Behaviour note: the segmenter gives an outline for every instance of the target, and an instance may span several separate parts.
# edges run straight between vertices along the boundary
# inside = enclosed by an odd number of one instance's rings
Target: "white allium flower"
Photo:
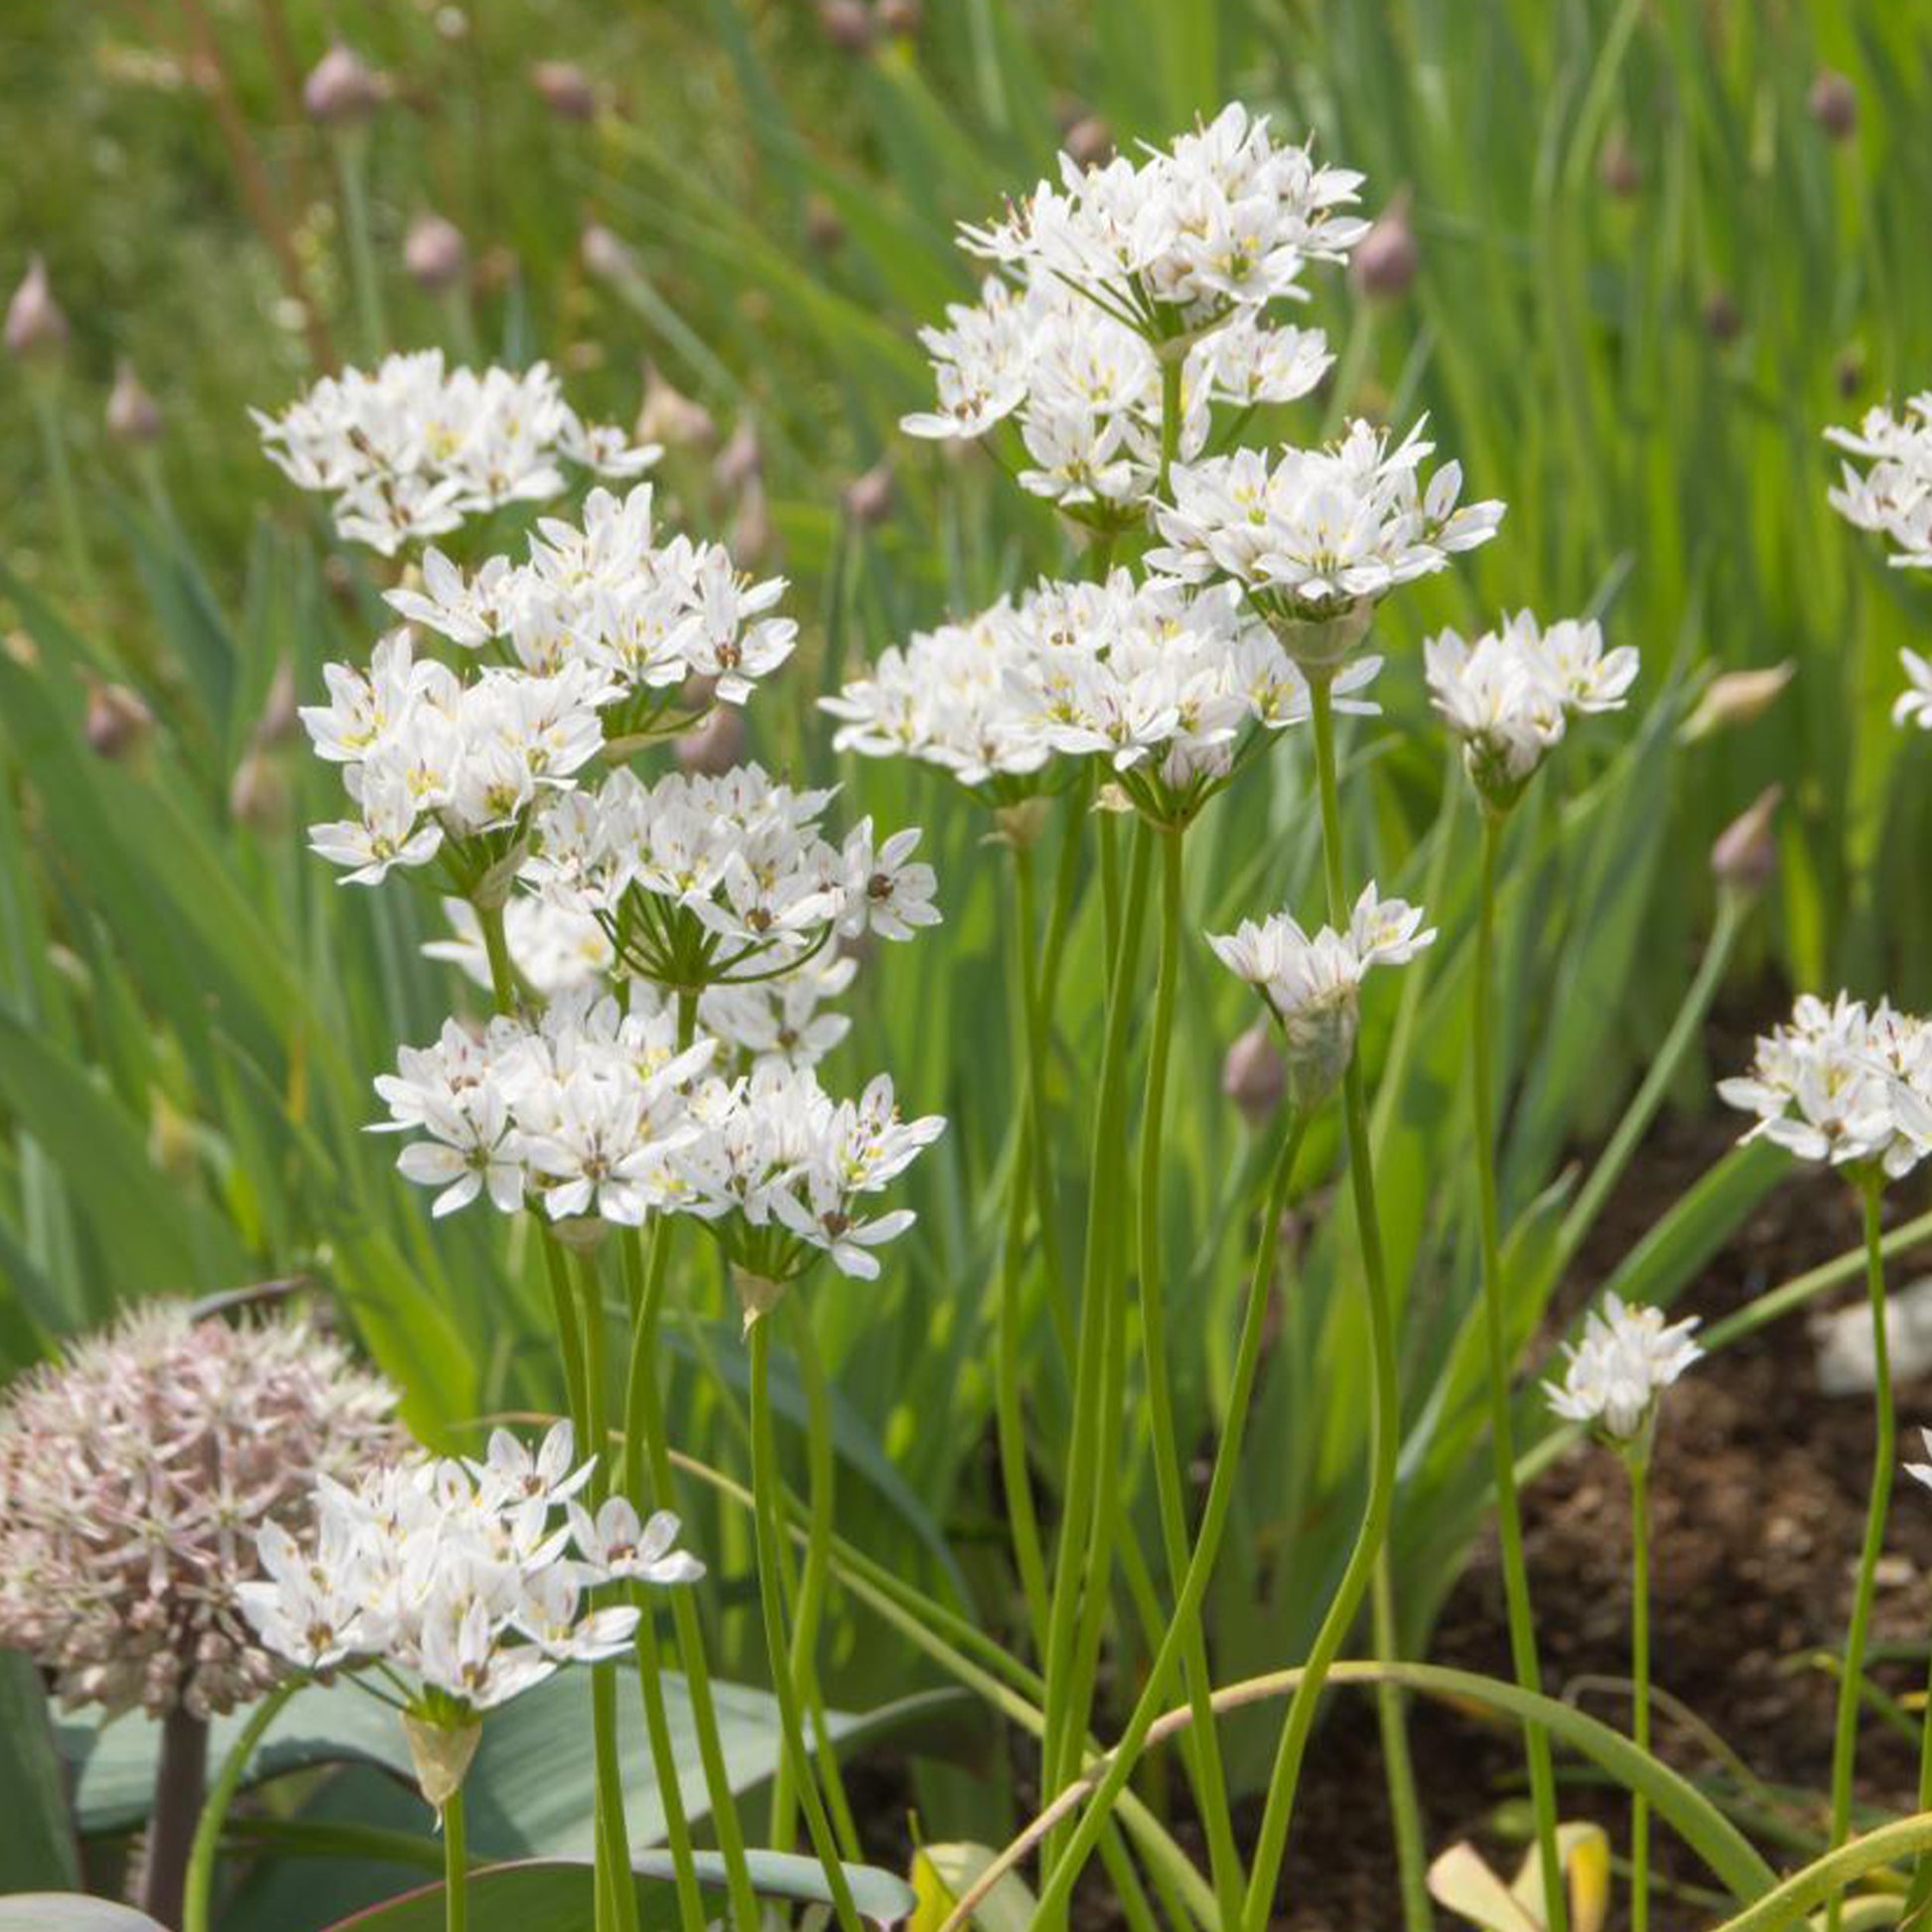
[[[1334,1089],[1347,1065],[1357,1035],[1360,984],[1372,966],[1404,964],[1437,938],[1435,928],[1423,928],[1423,910],[1399,899],[1381,899],[1372,881],[1357,899],[1345,934],[1324,925],[1311,935],[1285,910],[1259,923],[1244,920],[1232,935],[1209,935],[1209,944],[1225,967],[1258,990],[1283,1028],[1290,1085],[1298,1106],[1313,1106]]]
[[[307,1531],[317,1478],[348,1478],[394,1451],[393,1391],[302,1316],[195,1320],[186,1303],[162,1302],[135,1309],[109,1329],[71,1344],[63,1360],[26,1371],[0,1405],[0,1645],[23,1649],[52,1674],[63,1703],[212,1717],[258,1697],[277,1673],[243,1616],[247,1590],[289,1534]]]
[[[598,1581],[632,1581],[663,1585],[690,1584],[704,1577],[705,1567],[694,1555],[673,1548],[680,1525],[677,1516],[668,1510],[656,1510],[641,1525],[635,1508],[624,1496],[609,1496],[593,1516],[579,1503],[571,1502],[568,1511],[575,1545],[587,1568]]]
[[[1891,714],[1893,722],[1901,725],[1909,723],[1932,730],[1932,662],[1908,647],[1901,648],[1901,658],[1910,687],[1894,701]]]
[[[1830,1005],[1810,994],[1798,998],[1791,1022],[1758,1038],[1751,1074],[1720,1081],[1718,1091],[1725,1103],[1758,1117],[1745,1139],[1765,1138],[1804,1160],[1842,1166],[1875,1165],[1887,1178],[1903,1176],[1932,1149],[1932,1027],[1881,1002],[1872,1009],[1843,993]]]
[[[440,349],[387,356],[373,373],[352,369],[324,378],[277,418],[251,410],[267,455],[299,487],[331,495],[339,534],[389,556],[405,545],[457,529],[467,518],[514,501],[544,500],[565,489],[564,461],[612,478],[634,477],[658,458],[656,446],[632,448],[619,430],[585,424],[568,405],[546,364],[525,371],[447,369]]]
[[[870,756],[910,756],[938,765],[1000,801],[1035,788],[1054,758],[1102,757],[1117,774],[1144,771],[1155,808],[1231,770],[1244,732],[1279,730],[1309,718],[1308,683],[1266,624],[1244,610],[1232,586],[1196,592],[1169,578],[1138,582],[1123,568],[1100,583],[1042,583],[1017,601],[1005,600],[971,621],[916,634],[903,650],[888,649],[867,675],[822,703],[841,722],[834,745]],[[1342,710],[1374,711],[1358,697],[1380,662],[1366,658],[1344,671],[1335,684]]]
[[[1338,442],[1321,449],[1283,448],[1274,458],[1251,448],[1173,468],[1171,504],[1156,504],[1155,518],[1165,545],[1148,553],[1149,566],[1199,584],[1223,578],[1241,586],[1272,619],[1327,620],[1447,565],[1450,554],[1475,547],[1493,536],[1504,511],[1499,501],[1460,505],[1461,472],[1454,461],[1442,465],[1424,486],[1420,466],[1434,450],[1418,426],[1392,450],[1387,432],[1356,420]]]
[[[592,1473],[590,1463],[575,1466],[571,1426],[560,1422],[533,1450],[498,1431],[483,1463],[422,1456],[384,1466],[352,1484],[323,1481],[314,1495],[314,1530],[305,1537],[267,1535],[261,1552],[266,1579],[243,1587],[241,1606],[267,1646],[304,1670],[351,1670],[375,1662],[416,1681],[410,1712],[452,1728],[507,1701],[571,1662],[595,1662],[617,1655],[628,1644],[641,1614],[632,1604],[586,1607],[586,1587],[616,1579],[659,1585],[687,1584],[703,1567],[673,1552],[676,1518],[653,1517],[645,1563],[636,1537],[628,1564],[613,1562],[628,1505],[607,1500],[588,1539],[576,1523],[591,1521],[571,1498]],[[569,1555],[574,1536],[583,1562]]]
[[[1589,1311],[1580,1341],[1564,1345],[1569,1364],[1562,1382],[1548,1384],[1551,1407],[1558,1416],[1593,1427],[1615,1446],[1626,1447],[1643,1440],[1662,1392],[1704,1354],[1692,1334],[1700,1322],[1696,1316],[1668,1325],[1657,1308],[1624,1304],[1613,1292],[1606,1295],[1603,1310]]]
[[[1638,669],[1637,652],[1629,645],[1603,652],[1600,626],[1594,621],[1563,621],[1544,629],[1528,611],[1504,619],[1501,627],[1469,642],[1450,629],[1425,642],[1427,680],[1436,706],[1464,747],[1465,763],[1484,799],[1506,809],[1565,734],[1571,716],[1619,709]]]
[[[1932,390],[1911,397],[1897,414],[1880,406],[1868,410],[1856,430],[1837,427],[1826,430],[1826,439],[1852,457],[1868,461],[1870,468],[1862,474],[1851,461],[1842,466],[1841,484],[1828,493],[1832,506],[1857,527],[1884,534],[1893,547],[1892,565],[1905,568],[1932,568]]]

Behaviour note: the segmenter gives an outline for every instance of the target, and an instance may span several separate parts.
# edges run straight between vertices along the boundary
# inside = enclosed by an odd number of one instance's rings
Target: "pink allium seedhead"
[[[267,1315],[232,1324],[219,1318],[194,1319],[185,1303],[158,1303],[135,1309],[108,1329],[75,1342],[64,1360],[29,1371],[0,1401],[0,1645],[24,1650],[55,1675],[62,1702],[211,1717],[253,1698],[280,1673],[240,1614],[235,1587],[259,1575],[254,1533],[266,1522],[306,1528],[319,1473],[345,1480],[395,1454],[404,1440],[388,1419],[396,1394],[303,1315]]]

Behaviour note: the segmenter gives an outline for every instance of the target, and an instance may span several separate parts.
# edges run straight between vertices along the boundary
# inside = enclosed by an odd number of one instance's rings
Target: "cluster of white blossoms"
[[[1425,642],[1426,676],[1435,706],[1463,745],[1467,771],[1484,799],[1506,809],[1561,740],[1572,716],[1618,710],[1638,671],[1638,652],[1626,645],[1604,652],[1600,626],[1595,621],[1562,621],[1544,629],[1532,614],[1523,611],[1471,642],[1449,629]]]
[[[1592,1427],[1614,1446],[1627,1447],[1644,1442],[1661,1394],[1704,1354],[1694,1337],[1697,1316],[1667,1325],[1661,1311],[1651,1307],[1625,1304],[1612,1292],[1606,1295],[1603,1310],[1588,1312],[1580,1341],[1564,1345],[1568,1363],[1563,1382],[1549,1384],[1550,1405],[1557,1416]]]
[[[452,1020],[432,1045],[400,1051],[397,1071],[375,1083],[391,1114],[383,1129],[417,1135],[402,1150],[397,1167],[410,1180],[439,1189],[433,1211],[449,1214],[484,1194],[505,1213],[533,1202],[555,1221],[589,1220],[636,1227],[652,1212],[687,1212],[705,1221],[732,1258],[765,1279],[790,1280],[819,1253],[849,1276],[876,1277],[873,1249],[912,1224],[909,1209],[867,1220],[862,1198],[882,1191],[944,1127],[943,1119],[901,1120],[890,1078],[879,1075],[856,1102],[833,1100],[807,1064],[813,1048],[752,1050],[749,1072],[719,1072],[719,1040],[708,1034],[679,1051],[675,1013],[649,987],[636,987],[628,1010],[594,984],[558,996],[538,1018],[497,1017],[479,1037]],[[790,1031],[783,1009],[766,1026]],[[766,1038],[747,1020],[745,1038]]]
[[[937,407],[903,419],[909,434],[975,440],[1009,417],[1016,421],[1032,464],[1019,476],[1023,486],[1094,521],[1128,520],[1162,467],[1163,362],[1180,363],[1179,452],[1192,457],[1205,449],[1213,405],[1288,401],[1310,393],[1331,362],[1320,331],[1269,325],[1264,313],[1275,301],[1307,299],[1301,276],[1311,261],[1341,262],[1368,227],[1352,212],[1360,176],[1314,164],[1308,149],[1275,144],[1265,123],[1237,104],[1169,148],[1086,168],[1062,154],[1059,187],[1043,182],[1000,222],[961,230],[966,248],[996,264],[976,305],[951,307],[945,327],[921,332],[936,368]]]
[[[1352,1053],[1357,1033],[1360,985],[1372,967],[1407,963],[1437,938],[1435,928],[1423,928],[1424,911],[1400,899],[1381,899],[1371,881],[1353,906],[1348,930],[1340,933],[1325,924],[1311,935],[1286,910],[1260,922],[1244,921],[1232,935],[1209,935],[1209,944],[1224,966],[1257,989],[1283,1028],[1291,1091],[1299,1107],[1313,1106],[1335,1087]]]
[[[1882,1002],[1872,1008],[1842,993],[1833,1004],[1807,994],[1798,998],[1791,1021],[1757,1039],[1751,1073],[1719,1082],[1718,1093],[1727,1104],[1758,1117],[1745,1139],[1766,1139],[1807,1161],[1875,1169],[1891,1179],[1904,1175],[1932,1150],[1932,1026]]]
[[[404,545],[458,529],[467,518],[509,503],[547,500],[566,488],[565,462],[611,478],[633,478],[661,454],[656,446],[633,447],[618,427],[587,424],[565,401],[555,377],[541,362],[526,371],[448,369],[439,349],[387,356],[373,373],[352,368],[322,380],[278,417],[251,410],[267,455],[300,488],[332,495],[336,528],[342,537],[391,556]]]
[[[794,791],[752,763],[721,775],[669,773],[650,786],[621,767],[599,788],[559,795],[538,811],[525,878],[552,904],[595,918],[609,936],[621,967],[667,986],[713,986],[787,971],[816,958],[834,936],[855,939],[867,931],[897,940],[938,920],[932,868],[910,858],[920,834],[911,828],[877,841],[870,818],[863,819],[835,846],[818,830],[831,790]]]
[[[678,1521],[661,1512],[641,1527],[628,1503],[613,1498],[593,1517],[575,1499],[593,1475],[594,1460],[576,1464],[571,1424],[555,1424],[534,1452],[501,1429],[492,1434],[483,1461],[415,1457],[386,1465],[350,1485],[323,1479],[315,1491],[313,1528],[299,1537],[272,1525],[257,1538],[263,1579],[240,1587],[242,1606],[265,1646],[297,1667],[318,1674],[376,1664],[402,1672],[465,1718],[487,1712],[574,1662],[599,1662],[624,1651],[641,1616],[629,1603],[589,1607],[588,1591],[607,1583],[688,1584],[704,1574],[701,1563],[672,1548]]]
[[[1156,503],[1154,514],[1164,545],[1148,553],[1148,566],[1196,583],[1222,578],[1237,583],[1272,618],[1322,621],[1448,565],[1449,555],[1476,547],[1494,535],[1504,512],[1500,501],[1460,504],[1461,467],[1453,461],[1442,465],[1424,486],[1420,467],[1434,451],[1420,424],[1392,450],[1388,432],[1356,420],[1338,441],[1321,449],[1283,448],[1273,459],[1255,448],[1173,467],[1171,503]]]
[[[1880,406],[1869,409],[1856,429],[1833,427],[1826,431],[1827,440],[1852,457],[1867,461],[1870,467],[1863,473],[1850,461],[1843,465],[1840,485],[1829,492],[1831,505],[1856,526],[1884,535],[1894,547],[1893,566],[1905,568],[1932,568],[1932,390],[1910,398],[1898,414]]]

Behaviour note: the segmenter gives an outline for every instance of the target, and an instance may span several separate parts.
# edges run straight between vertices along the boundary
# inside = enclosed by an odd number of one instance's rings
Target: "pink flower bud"
[[[1233,1101],[1251,1126],[1259,1126],[1280,1106],[1287,1084],[1287,1065],[1271,1028],[1264,1022],[1256,1022],[1230,1044],[1224,1060],[1221,1083],[1223,1095]]]
[[[1421,261],[1419,245],[1409,216],[1410,195],[1406,189],[1399,192],[1359,243],[1350,262],[1350,275],[1359,293],[1372,299],[1394,301],[1406,295],[1416,279]]]
[[[634,440],[640,444],[661,443],[668,448],[707,447],[716,441],[717,429],[712,415],[705,407],[673,386],[654,365],[646,365],[644,395],[634,429]]]
[[[1782,786],[1774,784],[1763,791],[1743,813],[1725,829],[1713,846],[1711,857],[1712,870],[1720,885],[1748,895],[1761,891],[1775,874],[1778,854],[1772,820],[1782,794]]]
[[[108,434],[117,441],[129,445],[145,445],[157,439],[162,429],[161,415],[154,397],[140,381],[128,359],[123,356],[117,364],[116,377],[105,406],[104,419]]]
[[[1829,139],[1839,143],[1849,140],[1856,131],[1858,116],[1858,95],[1854,82],[1841,71],[1826,67],[1817,73],[1807,93],[1807,108],[1816,123]]]
[[[688,774],[719,776],[733,769],[742,761],[747,735],[744,713],[735,705],[719,705],[693,730],[675,740],[675,755],[680,768]]]
[[[336,42],[307,76],[303,86],[303,105],[312,120],[323,126],[349,126],[365,122],[382,102],[386,91],[383,78],[344,42]]]
[[[412,222],[404,242],[404,265],[411,278],[428,293],[441,293],[460,284],[468,269],[468,248],[461,232],[449,219],[434,213],[423,213]]]
[[[584,122],[594,119],[597,107],[596,93],[591,79],[578,65],[564,61],[541,61],[530,69],[531,84],[550,110],[561,119]]]
[[[4,330],[5,346],[10,353],[24,361],[51,360],[63,352],[70,334],[67,318],[53,294],[44,258],[38,253],[31,257],[26,274],[9,301]]]
[[[875,527],[891,516],[894,500],[894,480],[890,460],[883,460],[851,483],[844,492],[843,502],[847,515],[861,527]]]
[[[91,750],[99,757],[110,761],[121,761],[138,752],[152,734],[155,721],[151,709],[137,692],[118,682],[89,681],[82,731]]]
[[[907,39],[915,37],[923,23],[923,10],[919,0],[878,0],[877,15],[879,27],[888,35]]]
[[[874,35],[874,16],[864,0],[820,0],[818,15],[822,31],[834,46],[846,53],[863,54],[870,50]]]
[[[1110,159],[1116,150],[1114,135],[1107,121],[1097,114],[1082,113],[1068,125],[1062,138],[1063,151],[1079,166],[1086,168],[1098,166]]]

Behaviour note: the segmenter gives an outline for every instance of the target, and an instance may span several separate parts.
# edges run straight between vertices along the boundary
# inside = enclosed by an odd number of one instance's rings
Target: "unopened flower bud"
[[[1776,665],[1723,674],[1712,681],[1680,732],[1681,741],[1692,744],[1721,730],[1748,725],[1767,710],[1796,674],[1795,661],[1786,660]]]
[[[38,253],[31,257],[26,274],[8,302],[3,338],[7,351],[22,361],[45,361],[57,358],[64,350],[70,333],[67,317],[53,294],[44,258]]]
[[[1287,1087],[1287,1065],[1272,1031],[1265,1022],[1256,1022],[1230,1044],[1223,1063],[1221,1085],[1224,1096],[1233,1102],[1251,1127],[1259,1126],[1278,1109]]]
[[[260,749],[248,750],[231,777],[228,799],[230,812],[235,821],[258,833],[273,834],[285,829],[289,818],[288,788],[274,757]]]
[[[755,476],[740,493],[738,509],[730,534],[730,548],[733,555],[742,565],[749,567],[766,559],[771,549],[774,534],[766,494],[761,480]]]
[[[669,448],[711,446],[718,432],[712,415],[704,406],[675,387],[652,365],[646,365],[644,396],[635,425],[634,440],[640,444],[659,443]]]
[[[633,279],[636,273],[634,258],[629,247],[605,225],[594,222],[584,228],[580,242],[581,259],[587,271],[596,278],[621,283]]]
[[[285,655],[278,659],[265,697],[261,714],[252,732],[252,743],[258,748],[265,749],[289,742],[295,737],[299,723],[298,695],[292,661]]]
[[[1709,295],[1703,308],[1703,322],[1708,335],[1718,344],[1727,344],[1735,340],[1742,330],[1743,320],[1734,298],[1725,289],[1718,288]]]
[[[804,220],[807,238],[811,245],[821,253],[832,253],[842,246],[846,236],[846,226],[834,206],[823,195],[811,194],[807,199],[804,210]]]
[[[875,527],[891,515],[894,501],[894,480],[890,460],[883,460],[851,483],[844,491],[843,502],[847,516],[863,527]]]
[[[1332,987],[1324,998],[1311,1001],[1283,1016],[1286,1072],[1289,1090],[1297,1106],[1306,1111],[1324,1103],[1340,1085],[1354,1050],[1359,1022],[1359,1003],[1354,985]]]
[[[1777,849],[1772,821],[1783,790],[1775,783],[1763,791],[1754,802],[1720,835],[1711,852],[1712,871],[1721,886],[1748,895],[1761,891],[1776,873]]]
[[[1408,293],[1420,269],[1420,249],[1409,215],[1411,197],[1406,189],[1398,193],[1359,243],[1350,261],[1350,274],[1358,293],[1375,300],[1397,300]]]
[[[742,762],[747,734],[743,712],[736,706],[720,703],[695,729],[676,738],[674,749],[679,768],[691,775],[722,776]]]
[[[409,275],[426,293],[442,293],[462,283],[468,268],[468,249],[462,233],[449,219],[435,213],[423,213],[412,222],[404,242],[404,264]]]
[[[159,437],[162,425],[160,412],[154,397],[140,381],[128,359],[122,356],[117,365],[116,376],[105,407],[104,418],[108,435],[125,445],[146,445]]]
[[[1841,71],[1826,67],[1817,73],[1807,93],[1807,108],[1815,122],[1831,140],[1841,143],[1851,138],[1856,130],[1858,115],[1858,95],[1854,83]]]
[[[918,0],[878,0],[877,16],[879,25],[886,34],[900,38],[911,38],[917,34],[923,22],[923,10]]]
[[[1616,130],[1606,140],[1598,156],[1598,178],[1605,190],[1617,200],[1632,200],[1640,191],[1644,181],[1641,161],[1623,133]]]
[[[820,0],[818,15],[821,28],[828,40],[841,51],[852,54],[863,54],[870,50],[874,35],[874,16],[864,0]]]
[[[587,123],[595,117],[597,102],[594,86],[586,72],[576,64],[563,61],[543,61],[534,64],[530,70],[531,84],[550,110],[560,118]]]
[[[1080,114],[1066,129],[1062,139],[1063,151],[1078,165],[1085,168],[1101,165],[1114,154],[1116,145],[1111,128],[1105,119],[1095,114]]]
[[[303,106],[313,121],[325,126],[350,126],[366,121],[385,97],[382,77],[345,44],[338,40],[307,76],[302,89]]]
[[[151,709],[137,692],[118,682],[89,681],[82,731],[91,750],[100,758],[118,762],[136,754],[152,734],[154,719]]]
[[[719,489],[728,493],[740,490],[761,474],[762,463],[761,450],[755,423],[747,416],[739,420],[731,436],[714,461],[712,479]]]

